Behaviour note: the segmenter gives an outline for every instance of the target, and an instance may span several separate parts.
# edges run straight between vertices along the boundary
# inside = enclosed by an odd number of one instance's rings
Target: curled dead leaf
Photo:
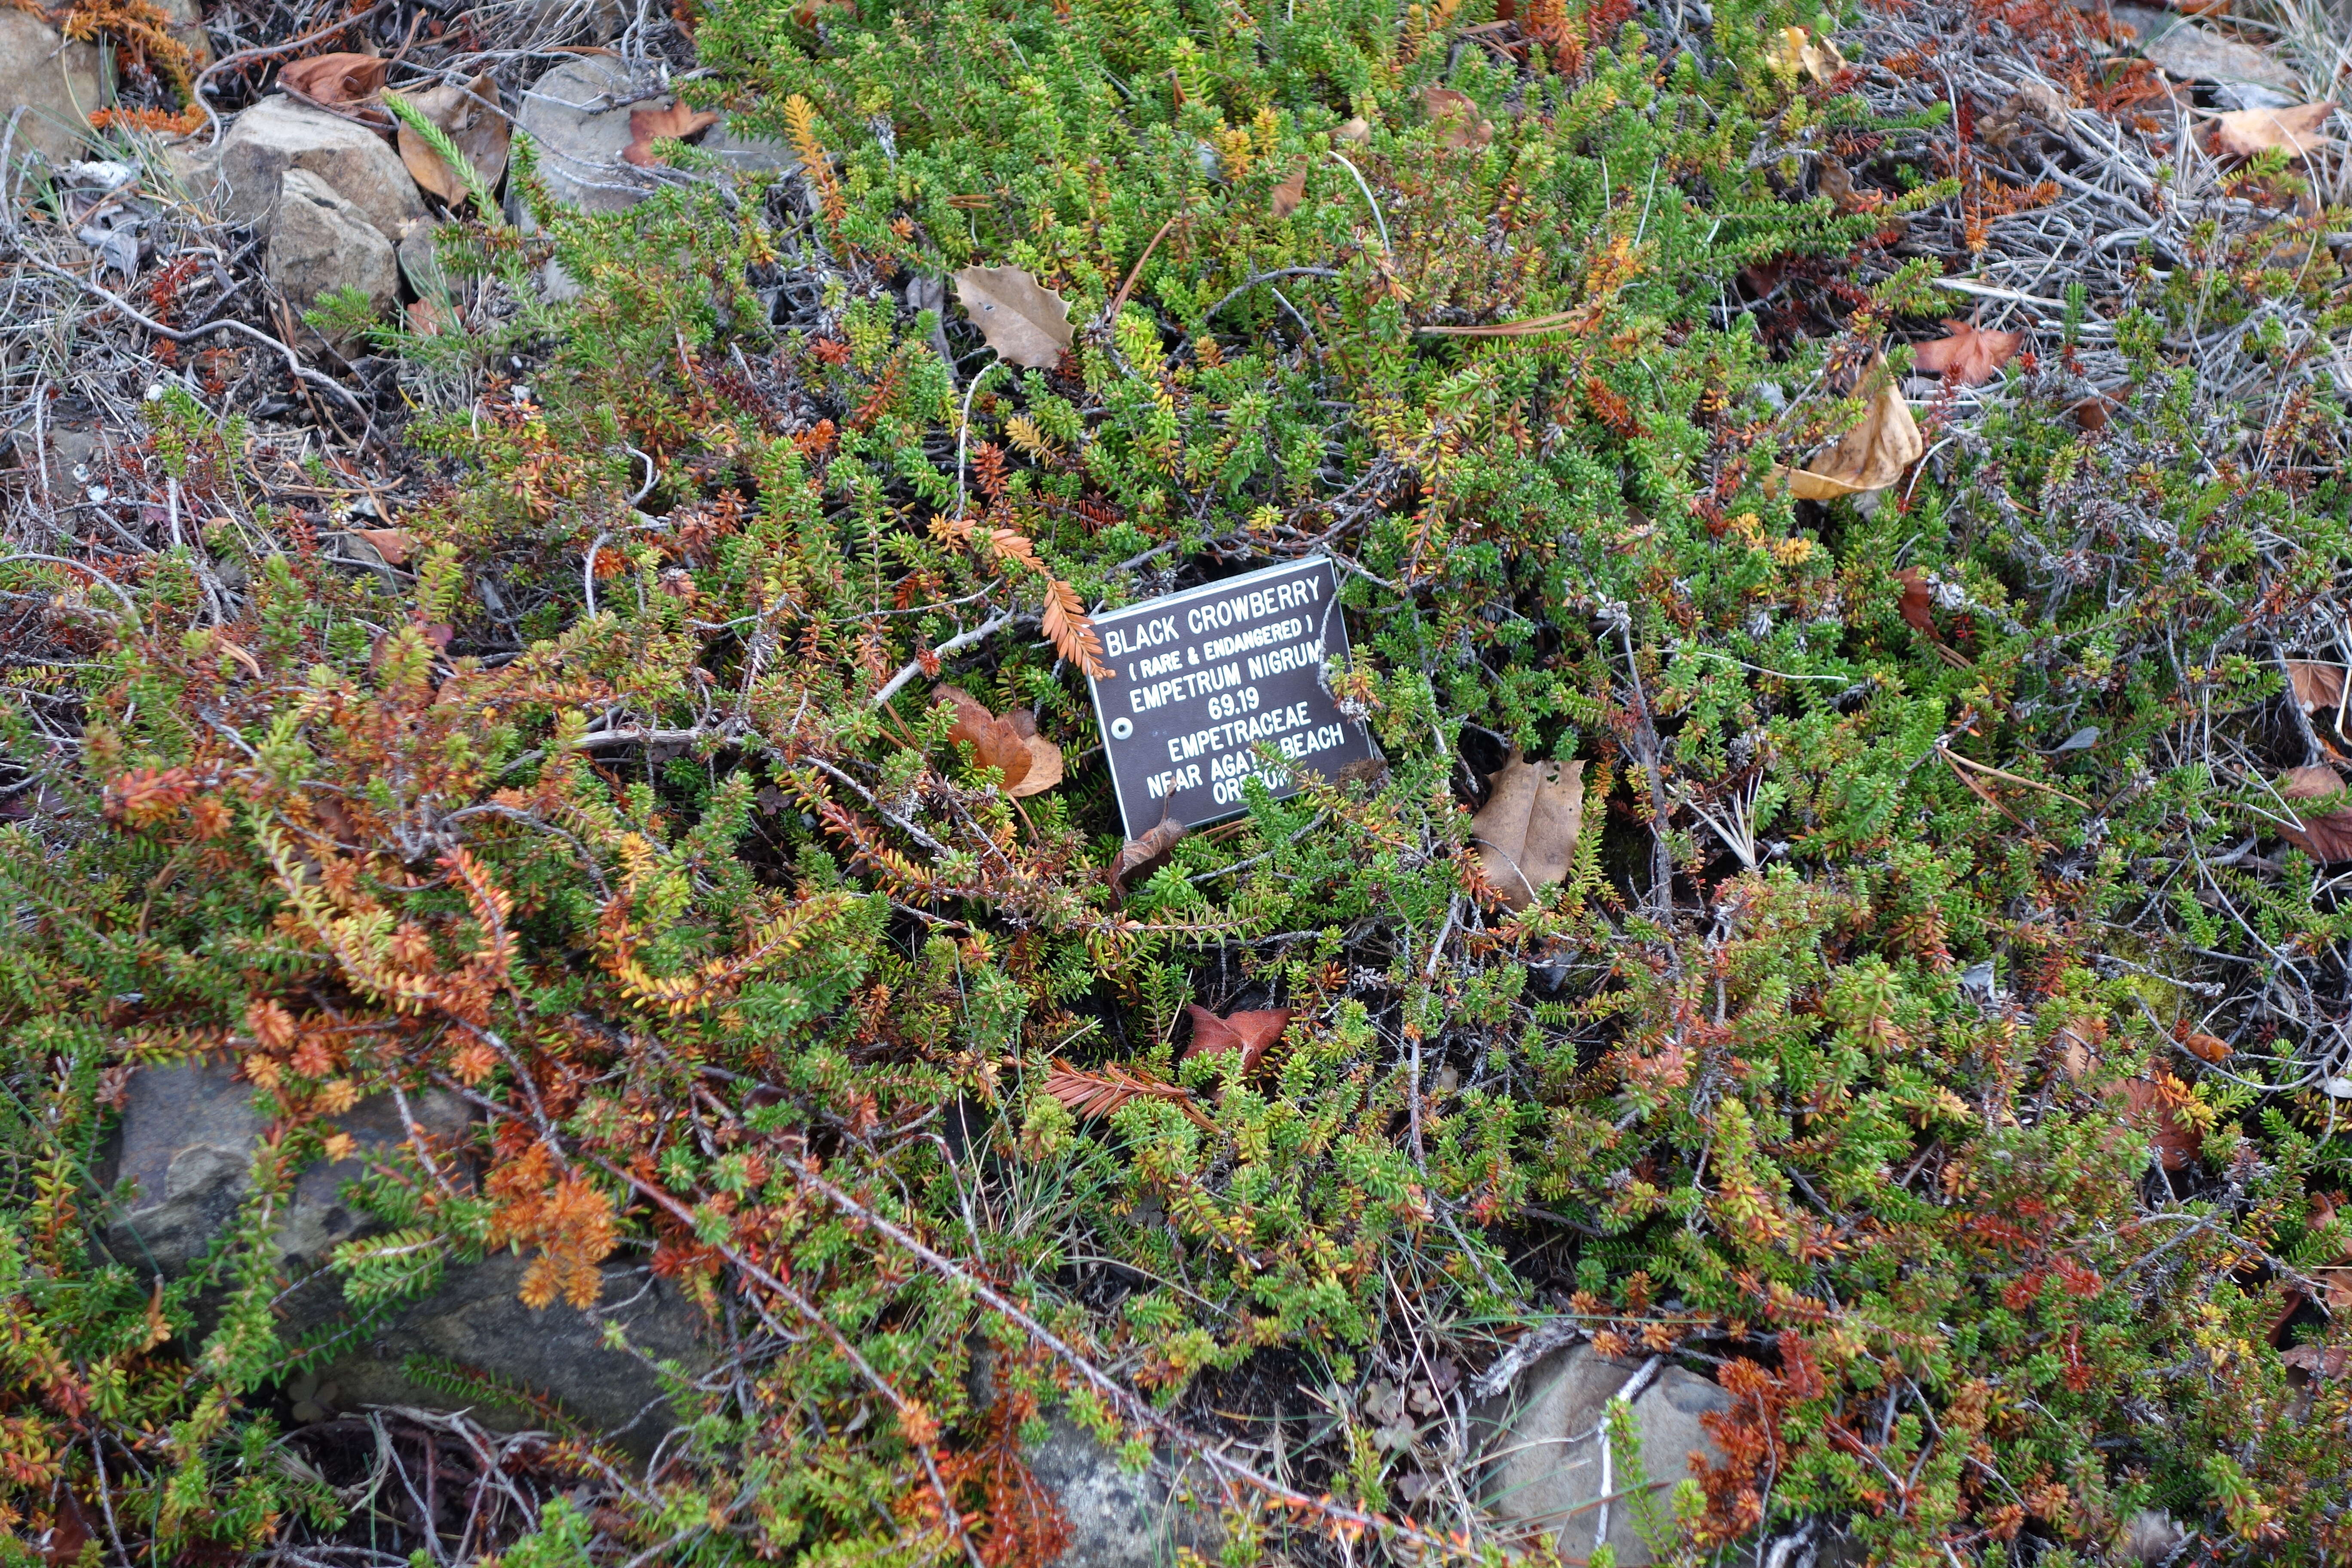
[[[2233,1048],[2226,1042],[2212,1035],[2192,1031],[2180,1036],[2179,1042],[2183,1048],[2205,1062],[2217,1064],[2226,1059],[2233,1054]]]
[[[949,739],[971,745],[975,766],[998,768],[1008,796],[1024,799],[1061,784],[1065,761],[1058,747],[1036,732],[1034,718],[1023,709],[1000,717],[960,688],[944,684],[935,689],[935,699],[951,705],[957,716]]]
[[[1186,1008],[1193,1025],[1194,1039],[1184,1054],[1186,1059],[1228,1051],[1239,1052],[1244,1073],[1254,1071],[1270,1047],[1279,1039],[1294,1012],[1290,1009],[1243,1011],[1222,1017],[1194,1004]]]
[[[656,138],[683,139],[699,133],[719,120],[715,112],[695,109],[681,100],[674,100],[665,108],[638,108],[630,113],[631,142],[620,155],[624,161],[639,167],[653,167],[664,162],[653,152],[652,143]]]
[[[1123,897],[1128,886],[1138,878],[1148,876],[1169,858],[1178,842],[1186,835],[1185,824],[1172,820],[1164,820],[1139,837],[1124,843],[1110,869],[1109,881],[1115,899]]]
[[[390,62],[382,58],[352,52],[334,52],[291,61],[281,68],[277,83],[282,89],[321,107],[342,110],[373,101],[384,86]]]
[[[1302,159],[1289,176],[1274,187],[1270,195],[1270,209],[1275,219],[1285,219],[1293,215],[1305,200],[1306,182],[1309,167],[1308,161]]]
[[[511,132],[496,79],[487,72],[466,84],[443,84],[406,97],[408,103],[450,136],[487,187],[494,190],[506,169]],[[453,208],[467,199],[469,188],[460,172],[450,167],[423,138],[403,122],[398,127],[395,144],[404,163],[418,185]]]
[[[1006,362],[1029,368],[1052,368],[1070,348],[1075,337],[1066,300],[1055,291],[1044,288],[1034,276],[1024,268],[968,267],[953,274],[958,298],[992,348]]]
[[[1516,746],[1505,766],[1494,775],[1489,800],[1472,820],[1474,842],[1484,873],[1507,907],[1515,911],[1528,909],[1542,888],[1565,879],[1582,827],[1583,761],[1528,762]]]
[[[1335,142],[1362,146],[1370,141],[1371,126],[1364,117],[1358,116],[1351,118],[1335,129],[1332,134]]]
[[[1869,399],[1862,423],[1812,459],[1802,471],[1774,470],[1797,498],[1822,500],[1883,490],[1895,484],[1908,467],[1925,454],[1925,441],[1899,389],[1889,377]]]
[[[2336,145],[2334,139],[2320,135],[2320,128],[2336,110],[2333,103],[2316,103],[2282,109],[2250,109],[2217,114],[2210,150],[2216,155],[2251,157],[2273,149],[2284,149],[2297,160],[2313,151]]]
[[[1920,568],[1905,567],[1895,577],[1903,588],[1897,608],[1906,624],[1933,640],[1937,634],[1932,615],[1933,592]]]
[[[1802,26],[1790,25],[1778,30],[1766,50],[1767,64],[1790,76],[1801,74],[1817,82],[1827,82],[1845,68],[1845,60],[1834,43],[1826,37],[1818,36]]]
[[[1941,374],[1946,382],[1966,386],[1979,385],[2017,355],[2026,340],[2022,332],[1985,330],[1968,321],[1947,319],[1943,323],[1947,330],[1946,337],[1916,345],[1914,362],[1920,371]]]

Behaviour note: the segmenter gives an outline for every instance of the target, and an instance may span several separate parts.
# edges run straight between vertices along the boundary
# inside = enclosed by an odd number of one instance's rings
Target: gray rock
[[[214,57],[200,0],[157,0],[157,4],[171,22],[166,32],[190,50],[195,70],[200,70],[212,62]]]
[[[436,257],[436,225],[428,219],[412,221],[397,246],[397,259],[412,291],[422,300],[436,300],[448,294],[448,280]]]
[[[110,1253],[142,1273],[184,1273],[234,1219],[250,1184],[250,1165],[267,1119],[254,1108],[253,1086],[236,1080],[229,1065],[208,1062],[142,1068],[130,1078],[109,1184],[129,1180],[136,1190],[109,1223],[105,1237]],[[394,1101],[387,1095],[364,1101],[336,1121],[359,1147],[351,1159],[312,1166],[297,1179],[277,1236],[279,1257],[288,1268],[300,1271],[322,1263],[334,1246],[362,1233],[362,1218],[341,1203],[341,1187],[362,1173],[365,1154],[406,1141]],[[437,1090],[410,1096],[410,1109],[427,1135],[445,1138],[463,1131],[468,1119],[463,1104]]]
[[[7,158],[11,164],[36,152],[54,164],[79,153],[88,132],[88,114],[109,101],[97,47],[89,42],[69,42],[44,20],[13,6],[0,5],[0,136],[13,118],[16,123]]]
[[[526,6],[530,37],[541,45],[570,42],[607,43],[627,25],[635,8],[621,0],[530,0]]]
[[[1071,1531],[1068,1544],[1055,1568],[1167,1568],[1181,1546],[1213,1559],[1223,1538],[1210,1488],[1196,1499],[1188,1477],[1174,1472],[1162,1457],[1140,1472],[1126,1468],[1117,1451],[1064,1416],[1050,1417],[1051,1436],[1024,1456],[1034,1477],[1056,1497]]]
[[[702,151],[719,159],[730,171],[740,174],[776,174],[788,176],[800,171],[800,160],[788,145],[776,140],[740,133],[725,115],[709,129],[699,144]]]
[[[2189,24],[2177,13],[2162,9],[2117,3],[2106,8],[2110,18],[2127,31],[2143,49],[2176,27]],[[2083,5],[2081,8],[2095,12],[2099,7],[2095,5]]]
[[[1170,1568],[1180,1547],[1213,1560],[1224,1539],[1208,1476],[1158,1453],[1142,1470],[1129,1469],[1117,1450],[1062,1414],[1048,1415],[1049,1434],[1044,1442],[1026,1448],[1023,1457],[1035,1479],[1055,1497],[1069,1528],[1068,1542],[1053,1568]],[[993,1400],[993,1349],[976,1336],[966,1343],[971,1357],[967,1387],[976,1405],[986,1406]]]
[[[300,312],[330,290],[355,287],[364,293],[379,316],[399,299],[400,268],[394,245],[357,206],[315,174],[296,167],[282,174],[280,198],[270,222],[270,237],[265,257],[265,271]]]
[[[2248,85],[2290,94],[2299,90],[2299,79],[2290,68],[2264,50],[2223,37],[2195,23],[2171,26],[2154,38],[2142,39],[2141,53],[2174,79]]]
[[[279,96],[267,99],[240,113],[219,146],[218,174],[225,189],[221,213],[233,221],[263,225],[278,205],[281,182],[288,171],[299,170],[315,175],[362,214],[388,246],[396,243],[408,221],[426,215],[414,181],[389,142],[360,124]]]
[[[2167,1511],[2144,1509],[2134,1513],[2119,1530],[2115,1544],[2116,1555],[2125,1560],[2148,1563],[2161,1563],[2178,1550],[2187,1537],[2187,1531]]]
[[[37,498],[45,484],[53,504],[79,500],[100,461],[99,432],[94,428],[46,421],[37,435],[30,420],[9,435],[0,450],[9,461],[4,465],[23,468],[30,476],[26,489]],[[42,453],[47,452],[46,477],[42,471]]]
[[[517,124],[539,145],[539,174],[556,201],[585,212],[617,212],[636,205],[653,190],[653,181],[620,157],[632,140],[629,121],[634,90],[628,72],[617,60],[589,55],[553,68],[525,91]]]
[[[643,1267],[607,1267],[598,1307],[585,1312],[561,1300],[541,1310],[524,1306],[518,1294],[526,1263],[520,1258],[499,1254],[477,1264],[451,1268],[433,1293],[396,1312],[387,1322],[354,1330],[350,1349],[335,1357],[316,1375],[321,1409],[391,1404],[444,1410],[460,1403],[411,1374],[405,1363],[412,1355],[471,1367],[509,1384],[551,1394],[573,1418],[602,1432],[631,1428],[621,1442],[643,1456],[669,1422],[656,1406],[664,1396],[656,1373],[639,1359],[604,1345],[604,1321],[618,1321],[638,1351],[698,1370],[709,1360],[700,1343],[698,1310]],[[475,1418],[498,1431],[544,1426],[540,1415],[522,1405],[485,1402],[469,1406]]]
[[[297,1177],[274,1240],[282,1266],[296,1281],[280,1298],[281,1330],[291,1338],[348,1319],[325,1366],[294,1390],[300,1420],[374,1403],[447,1409],[454,1402],[405,1366],[412,1355],[462,1364],[553,1396],[578,1420],[604,1431],[626,1426],[662,1394],[656,1374],[638,1358],[604,1344],[604,1321],[620,1321],[641,1352],[698,1368],[709,1361],[700,1345],[698,1310],[641,1266],[608,1265],[599,1306],[586,1312],[560,1300],[541,1311],[523,1306],[517,1294],[526,1260],[508,1254],[450,1267],[433,1291],[374,1321],[348,1312],[338,1276],[322,1268],[334,1247],[381,1227],[341,1200],[342,1184],[361,1174],[369,1155],[407,1140],[396,1101],[388,1095],[371,1098],[334,1121],[359,1146],[348,1160],[315,1164]],[[232,1223],[250,1185],[251,1159],[267,1121],[228,1064],[200,1063],[142,1069],[131,1077],[107,1181],[133,1184],[103,1232],[110,1252],[142,1273],[184,1274]],[[445,1141],[464,1132],[469,1113],[455,1097],[429,1090],[408,1097],[421,1135]],[[520,1405],[481,1403],[471,1409],[486,1426],[509,1430],[542,1425],[537,1413]],[[623,1447],[646,1454],[667,1421],[645,1420],[621,1438]]]
[[[1588,1556],[1600,1523],[1602,1458],[1599,1426],[1605,1406],[1638,1372],[1643,1363],[1609,1360],[1581,1342],[1537,1364],[1521,1382],[1522,1394],[1514,1404],[1481,1413],[1491,1434],[1484,1490],[1494,1513],[1505,1520],[1553,1532],[1563,1559]],[[1632,1405],[1650,1510],[1671,1531],[1671,1493],[1675,1484],[1692,1475],[1692,1452],[1719,1463],[1722,1452],[1699,1423],[1702,1414],[1730,1410],[1731,1399],[1717,1384],[1680,1368],[1666,1364]],[[1624,1497],[1631,1479],[1612,1466],[1607,1535],[1622,1568],[1638,1568],[1657,1559],[1642,1532],[1634,1498]]]

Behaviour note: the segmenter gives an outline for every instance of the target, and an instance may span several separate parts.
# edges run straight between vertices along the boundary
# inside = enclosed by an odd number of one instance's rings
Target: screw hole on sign
[[[1111,727],[1111,732],[1114,738],[1124,741],[1131,737],[1134,728],[1131,721],[1123,716],[1113,721]]]

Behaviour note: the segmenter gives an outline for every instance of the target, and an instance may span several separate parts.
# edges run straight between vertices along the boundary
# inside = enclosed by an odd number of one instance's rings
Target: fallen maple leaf
[[[975,765],[1000,769],[1006,795],[1024,799],[1061,784],[1065,761],[1058,747],[1036,732],[1034,718],[1024,709],[999,717],[961,689],[943,684],[935,689],[935,699],[949,703],[957,713],[949,739],[971,745]]]
[[[1290,1009],[1242,1011],[1222,1017],[1195,1004],[1186,1009],[1193,1023],[1194,1039],[1184,1054],[1184,1060],[1231,1050],[1241,1054],[1243,1073],[1254,1071],[1270,1047],[1279,1039],[1294,1012]]]
[[[1785,478],[1793,495],[1801,499],[1822,500],[1882,490],[1895,484],[1908,467],[1925,454],[1925,442],[1898,388],[1890,378],[1869,401],[1863,422],[1799,471],[1775,470]]]
[[[1473,838],[1483,871],[1507,908],[1516,911],[1529,908],[1541,888],[1565,879],[1582,826],[1583,788],[1582,760],[1528,763],[1516,745],[1505,765],[1493,776],[1491,796],[1472,821]]]
[[[1110,869],[1109,881],[1115,899],[1123,898],[1128,884],[1136,877],[1146,875],[1166,861],[1187,830],[1183,823],[1165,819],[1138,837],[1124,843]]]
[[[719,117],[716,112],[694,109],[679,100],[664,108],[639,108],[630,113],[631,142],[620,155],[624,161],[638,167],[653,167],[664,162],[652,151],[652,142],[658,138],[683,139],[698,133],[717,122]]]
[[[958,298],[992,348],[1006,362],[1030,368],[1052,368],[1073,345],[1075,334],[1068,319],[1067,304],[1057,292],[1043,287],[1033,274],[1023,268],[968,267],[953,274]]]
[[[406,101],[449,135],[488,188],[495,188],[506,169],[511,135],[496,79],[487,73],[464,85],[444,84],[406,97]],[[404,121],[397,128],[396,145],[404,163],[418,184],[453,208],[466,200],[470,189],[461,172],[450,167],[428,143]]]
[[[384,84],[390,62],[382,58],[348,51],[317,55],[288,63],[279,72],[278,85],[290,94],[331,110],[366,104],[377,97]]]
[[[1947,382],[1965,386],[1979,385],[2017,355],[2026,340],[2022,332],[1984,330],[1967,321],[1947,319],[1943,323],[1947,330],[1947,337],[1916,345],[1914,361],[1919,371],[1940,374]]]
[[[1302,159],[1290,175],[1273,188],[1270,196],[1270,209],[1275,219],[1285,219],[1293,215],[1305,200],[1306,181],[1309,167],[1308,161]]]
[[[2278,147],[2298,159],[2312,151],[2334,145],[2334,140],[2318,134],[2319,128],[2336,110],[2333,103],[2317,103],[2282,109],[2254,109],[2224,112],[2216,116],[2210,151],[2215,154],[2250,157]]]
[[[1082,1069],[1057,1060],[1051,1065],[1044,1089],[1047,1095],[1080,1116],[1108,1116],[1138,1098],[1156,1098],[1171,1103],[1198,1125],[1213,1131],[1215,1125],[1196,1108],[1190,1090],[1140,1070],[1110,1064],[1096,1069]]]
[[[1465,150],[1486,145],[1493,139],[1493,126],[1486,121],[1475,100],[1458,90],[1432,85],[1422,89],[1422,101],[1432,121],[1440,127],[1439,144],[1450,150]]]

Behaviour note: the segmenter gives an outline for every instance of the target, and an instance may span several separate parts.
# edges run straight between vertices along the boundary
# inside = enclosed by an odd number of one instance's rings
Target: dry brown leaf
[[[2221,1063],[2233,1054],[2233,1048],[2226,1042],[2214,1036],[2200,1032],[2190,1032],[2182,1036],[2179,1042],[2184,1049],[2209,1063]]]
[[[1947,382],[1967,386],[1979,385],[2017,355],[2025,342],[2023,332],[1984,330],[1969,321],[1948,318],[1943,323],[1947,330],[1947,337],[1916,345],[1914,362],[1920,371],[1941,374]]]
[[[2316,813],[2298,812],[2299,826],[2281,828],[2281,837],[2323,865],[2352,859],[2352,808]],[[2345,786],[2342,779],[2331,766],[2316,765],[2290,769],[2279,786],[2281,795],[2286,801],[2341,803]]]
[[[437,301],[426,300],[410,301],[404,308],[413,330],[422,336],[436,336],[446,331],[455,331],[458,324],[447,307]]]
[[[1241,1054],[1243,1073],[1254,1071],[1270,1047],[1279,1039],[1294,1012],[1290,1009],[1243,1011],[1222,1017],[1194,1004],[1186,1009],[1193,1023],[1194,1039],[1184,1054],[1185,1059],[1233,1050]]]
[[[2218,114],[2210,149],[2215,154],[2250,157],[2274,148],[2284,149],[2295,158],[2335,144],[2333,139],[2319,134],[2319,129],[2335,110],[2333,103],[2318,103],[2283,109],[2251,109]]]
[[[2343,703],[2347,671],[2343,666],[2302,660],[2286,660],[2285,666],[2294,698],[2306,714],[2314,714],[2323,710],[2334,710]]]
[[[2143,1078],[2131,1079],[2124,1086],[2127,1122],[2147,1135],[2165,1171],[2182,1170],[2199,1154],[2201,1144],[2192,1127],[2179,1116],[2174,1107],[2187,1098],[2186,1089],[2168,1075],[2162,1084]]]
[[[2321,764],[2289,769],[2280,785],[2282,796],[2288,801],[2314,801],[2326,799],[2342,792],[2345,786],[2342,777],[2331,767]]]
[[[1507,908],[1517,912],[1530,907],[1541,888],[1565,879],[1582,826],[1583,761],[1528,763],[1516,746],[1505,766],[1494,775],[1490,798],[1472,821],[1473,837],[1485,875]]]
[[[1132,879],[1148,875],[1166,861],[1187,830],[1181,822],[1164,820],[1138,837],[1124,843],[1110,869],[1109,881],[1115,898],[1121,898]]]
[[[1832,40],[1815,36],[1803,26],[1790,26],[1780,28],[1767,50],[1767,64],[1790,74],[1803,74],[1817,82],[1827,82],[1843,69],[1846,62]]]
[[[1932,615],[1932,591],[1918,567],[1906,567],[1895,575],[1904,587],[1897,608],[1903,619],[1916,630],[1932,639],[1936,638],[1937,629]]]
[[[506,169],[511,132],[495,79],[487,73],[464,85],[444,84],[407,97],[408,103],[449,134],[488,188],[495,188]],[[425,141],[404,122],[398,127],[396,140],[400,157],[419,186],[454,208],[467,199],[469,188],[458,171],[448,166]]]
[[[384,85],[390,61],[382,58],[357,53],[339,52],[315,56],[288,63],[279,72],[278,86],[293,95],[326,108],[359,107],[374,100]]]
[[[2297,1346],[2284,1352],[2281,1359],[2286,1366],[2305,1372],[2315,1379],[2327,1380],[2343,1376],[2352,1360],[2352,1346],[2339,1345],[2323,1347],[2315,1343]]]
[[[683,139],[697,134],[719,120],[716,112],[695,109],[679,100],[664,108],[639,108],[631,111],[629,121],[632,140],[621,155],[624,161],[638,167],[653,167],[664,162],[652,151],[652,142],[657,138]]]
[[[1289,176],[1273,188],[1270,197],[1270,209],[1275,219],[1286,219],[1294,214],[1304,201],[1309,162],[1302,158]]]
[[[990,345],[1006,362],[1024,367],[1045,369],[1054,367],[1075,342],[1066,303],[1057,292],[1045,288],[1024,268],[968,267],[953,274],[958,298]]]
[[[1897,386],[1889,379],[1869,401],[1863,422],[1799,471],[1776,470],[1786,478],[1791,494],[1801,499],[1822,500],[1885,489],[1896,482],[1907,468],[1925,454],[1925,442]]]
[[[1345,121],[1333,132],[1333,138],[1337,142],[1358,145],[1368,144],[1371,135],[1371,128],[1368,121],[1360,115]]]
[[[1850,215],[1876,209],[1884,201],[1883,193],[1875,190],[1856,188],[1850,172],[1843,164],[1824,159],[1817,173],[1816,184],[1818,193],[1831,198],[1837,211]]]
[[[1473,98],[1457,90],[1432,85],[1422,89],[1421,97],[1425,111],[1440,128],[1439,145],[1451,150],[1464,150],[1486,146],[1493,139],[1494,130]]]
[[[2098,1059],[2089,1043],[2079,1032],[2070,1027],[2062,1027],[2053,1039],[2058,1068],[2068,1079],[2079,1081],[2086,1077]]]
[[[971,745],[975,766],[1000,769],[1005,792],[1013,798],[1024,798],[1058,785],[1063,776],[1063,757],[1057,746],[1036,732],[1034,719],[1024,710],[999,717],[961,688],[944,684],[935,689],[935,700],[950,704],[957,717],[948,738]]]
[[[1213,1131],[1213,1124],[1197,1110],[1190,1090],[1140,1070],[1110,1064],[1093,1069],[1082,1069],[1058,1060],[1051,1064],[1044,1092],[1079,1116],[1108,1116],[1138,1098],[1155,1098],[1171,1102],[1198,1125]]]
[[[404,563],[414,547],[415,538],[408,530],[398,528],[358,529],[351,531],[355,536],[365,541],[387,564],[398,565]]]
[[[2072,106],[2059,92],[2040,81],[2029,81],[1995,110],[1978,121],[1978,136],[1987,144],[2005,153],[2040,129],[2063,133],[2071,121]]]

